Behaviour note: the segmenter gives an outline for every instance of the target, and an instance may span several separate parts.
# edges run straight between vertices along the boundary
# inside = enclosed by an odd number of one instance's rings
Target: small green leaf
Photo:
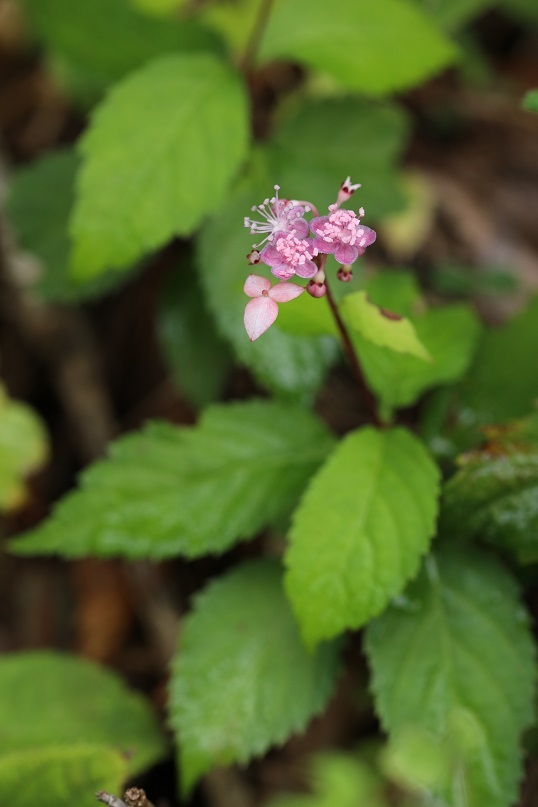
[[[374,3],[363,0],[340,0],[337,15],[333,7],[324,0],[296,0],[292,3],[281,3],[275,7],[262,42],[260,62],[285,58],[297,61],[305,66],[326,72],[340,81],[344,87],[374,95],[383,95],[415,85],[454,61],[458,51],[412,3],[405,0],[378,0]]]
[[[244,309],[248,300],[243,291],[243,285],[251,269],[244,258],[251,248],[253,236],[243,227],[243,221],[254,203],[258,203],[269,194],[270,183],[268,178],[259,193],[253,182],[246,183],[238,189],[222,211],[204,226],[197,240],[197,254],[201,280],[208,306],[214,316],[219,332],[228,340],[241,363],[247,366],[261,384],[280,396],[305,402],[311,399],[323,381],[328,367],[338,355],[336,341],[330,337],[295,336],[279,329],[279,319],[260,339],[250,343],[243,324]],[[291,308],[301,301],[298,299],[280,306],[280,314],[286,307]],[[263,271],[256,268],[256,273]]]
[[[305,102],[298,107],[277,126],[274,134],[264,147],[272,175],[282,188],[282,193],[289,198],[304,199],[313,203],[322,215],[335,200],[340,185],[348,175],[363,185],[350,202],[350,208],[364,206],[366,210],[365,224],[402,208],[404,202],[399,173],[399,162],[408,140],[409,122],[404,109],[394,104],[367,101],[363,99],[347,98]]]
[[[55,747],[73,747],[79,745],[98,744],[128,755],[128,769],[131,774],[140,772],[161,758],[165,750],[164,739],[158,728],[156,720],[148,704],[142,696],[127,689],[115,674],[95,664],[77,657],[51,652],[34,652],[16,653],[3,657],[0,663],[0,692],[2,692],[3,714],[0,724],[0,747],[3,754]]]
[[[538,556],[538,414],[505,428],[491,429],[489,442],[481,449],[464,455],[460,460],[461,468],[444,486],[441,528],[446,535],[456,534],[463,538],[477,538],[513,552],[522,562],[537,562]]]
[[[272,745],[283,743],[293,733],[302,731],[310,719],[324,707],[334,688],[339,669],[338,643],[325,644],[313,654],[308,653],[301,643],[298,629],[283,591],[280,567],[272,561],[257,561],[245,564],[209,586],[196,600],[194,611],[183,623],[179,652],[173,666],[171,686],[171,721],[180,743],[180,761],[183,791],[188,792],[199,777],[213,766],[247,762],[251,757],[262,754]]]
[[[408,354],[424,361],[432,362],[432,357],[419,339],[411,322],[407,319],[398,314],[373,304],[369,299],[367,292],[361,291],[349,295],[345,297],[340,307],[342,316],[348,326],[360,334],[370,342],[398,353]]]
[[[27,405],[9,399],[2,384],[0,384],[0,510],[9,511],[17,508],[24,502],[27,492],[24,480],[27,475],[36,470],[46,461],[49,451],[49,442],[44,426],[35,412]]]
[[[353,340],[369,385],[378,396],[385,410],[412,405],[426,391],[440,385],[456,381],[465,373],[471,362],[479,334],[479,323],[471,309],[462,303],[438,309],[433,309],[410,317],[420,341],[428,351],[434,361],[427,362],[410,355],[399,355],[385,348],[373,344],[359,334],[353,334]]]
[[[85,106],[93,104],[110,85],[154,58],[170,53],[185,53],[219,49],[219,41],[214,34],[194,21],[151,19],[132,8],[126,0],[94,0],[90,2],[74,3],[63,0],[22,0],[30,26],[45,49],[54,72],[64,86]]]
[[[119,792],[127,776],[127,755],[105,746],[81,745],[25,749],[14,753],[0,754],[0,799],[11,807],[31,807],[35,805],[42,807],[57,807],[70,804],[79,807],[95,807],[95,792],[101,790],[113,793]]]
[[[68,220],[75,201],[75,177],[80,163],[74,151],[65,149],[45,156],[15,173],[11,181],[7,207],[20,246],[36,255],[41,263],[41,272],[33,287],[36,293],[46,300],[70,303],[95,297],[118,285],[128,276],[109,271],[86,282],[76,282],[69,274],[68,263],[71,246],[68,234]]]
[[[164,57],[148,65],[116,85],[96,111],[80,145],[84,163],[78,180],[77,200],[71,224],[71,234],[74,240],[73,271],[79,279],[99,275],[106,267],[121,268],[162,245],[175,235],[189,235],[221,202],[247,150],[247,108],[244,88],[238,76],[224,63],[209,55],[178,55]]]
[[[534,712],[535,652],[526,614],[520,602],[514,581],[502,567],[484,552],[445,549],[427,561],[419,578],[409,586],[403,597],[366,628],[366,647],[373,674],[373,688],[377,709],[385,729],[392,735],[406,728],[424,729],[447,745],[456,760],[449,790],[440,794],[450,804],[461,804],[461,790],[467,793],[466,804],[504,807],[515,802],[521,771],[520,734],[532,721]]]
[[[522,102],[522,108],[528,111],[533,112],[538,114],[538,89],[534,89],[528,91],[525,95]]]
[[[372,428],[364,428],[351,433],[340,443],[310,484],[294,515],[289,548],[284,559],[287,569],[286,588],[299,621],[305,639],[311,646],[321,639],[334,637],[347,628],[356,629],[380,612],[416,572],[421,555],[426,551],[435,526],[439,480],[439,472],[420,442],[404,429],[378,431]]]
[[[212,552],[221,553],[240,540],[250,538],[277,518],[287,517],[311,476],[333,447],[333,439],[324,426],[311,414],[302,408],[261,401],[209,407],[204,413],[195,428],[179,428],[166,423],[153,423],[142,432],[121,438],[111,446],[110,458],[96,463],[81,475],[81,487],[61,500],[48,521],[10,544],[16,554],[60,554],[65,557],[118,556],[161,559],[181,554],[196,557]]]
[[[203,300],[195,272],[188,265],[173,274],[163,288],[159,300],[157,331],[162,351],[172,375],[182,395],[191,403],[198,408],[213,402],[220,397],[232,369],[232,359],[228,347],[216,332]]]
[[[384,797],[384,783],[372,766],[358,758],[342,753],[334,752],[315,755],[310,761],[308,780],[313,792],[305,795],[283,795],[270,802],[270,807],[389,807]]]

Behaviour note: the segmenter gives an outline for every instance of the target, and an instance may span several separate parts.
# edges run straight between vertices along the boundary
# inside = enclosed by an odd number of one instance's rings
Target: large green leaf
[[[8,510],[15,509],[23,503],[26,497],[25,476],[38,469],[46,460],[49,452],[49,442],[44,426],[36,413],[28,405],[9,399],[2,384],[0,384],[0,510]]]
[[[256,561],[243,565],[212,584],[197,598],[194,611],[183,623],[179,652],[174,663],[171,685],[171,721],[180,741],[180,761],[183,790],[188,791],[199,777],[214,765],[224,765],[233,762],[246,763],[252,756],[263,754],[271,745],[283,743],[292,733],[302,731],[311,717],[322,709],[332,693],[339,670],[338,644],[324,644],[312,655],[302,645],[298,629],[283,591],[281,569],[273,561]]]
[[[0,799],[11,807],[30,807],[35,804],[41,807],[58,807],[62,805],[75,804],[79,807],[96,807],[95,792],[101,790],[114,793],[119,791],[125,780],[128,772],[127,755],[105,746],[92,745],[65,746],[27,749],[14,753],[0,754]]]
[[[45,156],[14,174],[11,181],[7,206],[8,214],[13,224],[19,245],[37,256],[41,263],[41,272],[34,285],[34,289],[39,296],[51,301],[72,302],[97,296],[122,281],[126,277],[115,272],[106,272],[85,282],[76,282],[69,274],[68,263],[71,246],[68,234],[68,222],[75,200],[75,178],[80,162],[74,152],[66,149]]]
[[[72,656],[50,652],[36,652],[16,653],[3,657],[0,663],[0,691],[2,695],[2,719],[0,723],[0,757],[15,752],[67,748],[77,746],[98,745],[128,754],[128,771],[136,774],[158,760],[165,751],[165,743],[149,705],[141,695],[127,689],[115,674],[91,662]]]
[[[159,300],[157,324],[157,332],[161,348],[173,378],[183,396],[197,407],[207,405],[220,397],[232,367],[232,358],[229,348],[217,333],[204,303],[196,274],[188,262],[174,273],[163,286]]]
[[[392,734],[406,728],[423,728],[447,744],[454,757],[453,776],[442,794],[449,804],[465,804],[469,807],[507,807],[515,802],[521,771],[520,733],[532,722],[535,673],[535,651],[526,614],[520,602],[514,581],[504,569],[483,552],[446,550],[427,560],[420,577],[408,588],[403,597],[367,628],[366,647],[373,674],[373,688],[377,709],[385,729]],[[461,797],[462,789],[467,794],[464,802]]]
[[[123,267],[148,252],[161,246],[174,235],[189,235],[221,202],[247,150],[248,126],[245,90],[237,74],[225,63],[211,55],[179,55],[164,57],[139,70],[116,85],[96,111],[80,145],[84,163],[78,180],[77,199],[70,230],[74,241],[73,272],[81,278],[99,275],[105,267]]]
[[[307,102],[298,107],[278,125],[266,148],[272,175],[289,198],[309,200],[317,207],[322,215],[335,200],[340,185],[350,174],[353,181],[362,183],[362,187],[351,200],[350,205],[367,209],[365,223],[403,208],[404,199],[397,170],[400,157],[406,146],[409,124],[403,108],[387,103],[375,103],[360,99],[349,98]]]
[[[214,34],[193,21],[151,19],[130,7],[128,0],[92,0],[88,2],[72,2],[68,0],[22,0],[31,27],[40,41],[45,47],[54,71],[60,80],[76,98],[86,104],[93,102],[113,83],[150,60],[167,53],[193,52],[218,48],[218,41]]]
[[[304,65],[327,73],[339,80],[348,89],[361,91],[371,95],[386,94],[418,84],[453,61],[457,54],[456,49],[412,3],[405,0],[341,0],[336,11],[326,0],[294,0],[294,3],[280,3],[273,11],[261,46],[260,61],[265,62],[271,59],[284,58],[295,60]]]
[[[406,354],[417,358],[423,361],[432,362],[432,358],[418,337],[411,321],[400,315],[376,305],[369,300],[367,292],[359,291],[345,297],[341,305],[341,314],[349,328],[363,336],[369,342],[394,352]]]
[[[373,344],[358,333],[353,333],[352,338],[369,385],[378,396],[385,411],[411,405],[426,391],[434,387],[458,380],[469,367],[479,335],[479,323],[471,309],[462,303],[434,309],[410,317],[419,339],[434,360],[427,362],[410,355],[397,354],[393,351]]]
[[[311,645],[322,639],[336,636],[347,628],[357,629],[379,613],[417,571],[421,555],[425,552],[434,530],[439,482],[438,470],[417,438],[404,429],[380,431],[367,427],[351,433],[341,442],[310,484],[294,515],[289,548],[284,559],[287,567],[286,587],[306,641]]]
[[[536,562],[538,558],[538,415],[534,415],[527,420],[515,423],[508,427],[491,431],[490,439],[486,445],[479,450],[463,455],[460,460],[461,468],[446,484],[444,490],[441,523],[441,529],[446,534],[487,541],[515,553],[520,560]]]
[[[336,341],[330,337],[295,336],[281,331],[277,322],[258,341],[250,342],[244,328],[243,313],[248,300],[243,291],[244,280],[252,270],[245,258],[251,247],[253,238],[243,226],[244,217],[249,213],[254,203],[258,203],[268,194],[270,181],[259,194],[253,183],[248,183],[237,191],[222,211],[205,225],[198,239],[198,262],[203,286],[208,305],[215,318],[219,331],[230,343],[240,361],[247,366],[262,384],[281,396],[303,400],[311,398],[323,381],[328,367],[337,355]],[[255,273],[269,275],[269,268],[262,264],[254,269]],[[295,300],[281,306],[281,310],[288,309],[288,315],[296,304]]]
[[[109,458],[96,463],[81,475],[81,487],[61,500],[48,521],[10,544],[17,554],[60,554],[66,557],[77,557],[89,555],[164,558],[182,554],[190,557],[222,552],[239,540],[250,538],[275,519],[288,516],[311,476],[332,448],[333,440],[325,428],[313,415],[301,408],[266,402],[250,402],[208,408],[195,428],[179,428],[166,423],[151,423],[144,432],[122,438],[112,445]]]

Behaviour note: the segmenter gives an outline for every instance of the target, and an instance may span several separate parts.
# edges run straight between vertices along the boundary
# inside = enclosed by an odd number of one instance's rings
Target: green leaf
[[[126,0],[93,0],[87,3],[73,3],[68,0],[23,0],[29,23],[40,42],[44,44],[56,75],[64,86],[84,105],[94,103],[110,85],[154,58],[170,53],[185,53],[219,49],[218,40],[213,33],[193,21],[151,19],[132,8]]]
[[[407,354],[418,358],[423,361],[432,361],[432,357],[419,339],[411,322],[407,319],[398,314],[376,305],[369,300],[367,292],[361,291],[349,295],[345,297],[340,307],[342,316],[348,327],[357,332],[376,345],[387,348],[394,352]]]
[[[411,584],[403,597],[366,629],[366,648],[373,674],[373,688],[377,709],[385,728],[391,735],[407,727],[422,728],[447,744],[456,760],[451,781],[452,792],[441,793],[449,804],[462,804],[460,789],[466,789],[468,807],[504,807],[515,802],[521,770],[520,734],[532,721],[534,709],[535,652],[526,614],[520,602],[514,581],[502,567],[485,553],[444,549],[427,561],[419,578]]]
[[[528,91],[525,95],[522,102],[522,108],[528,111],[533,112],[538,114],[538,89],[534,89]]]
[[[308,67],[323,71],[338,79],[347,89],[360,91],[372,95],[383,95],[418,84],[453,61],[457,54],[455,46],[442,36],[438,29],[411,3],[404,0],[378,0],[374,3],[363,0],[340,0],[337,15],[334,8],[324,0],[297,0],[277,5],[271,17],[261,45],[260,62],[285,58],[294,60]]]
[[[533,372],[514,372],[514,366],[525,368],[534,367],[538,353],[538,297],[535,297],[524,311],[516,316],[507,325],[485,332],[480,342],[471,370],[462,386],[460,398],[460,419],[465,427],[471,428],[485,424],[502,423],[526,415],[532,407],[533,402],[538,396],[538,375]]]
[[[234,762],[245,763],[254,756],[262,754],[272,745],[283,743],[291,734],[302,731],[313,716],[322,710],[333,691],[340,668],[338,643],[325,644],[311,655],[302,645],[298,629],[283,591],[280,567],[271,560],[246,563],[210,585],[196,600],[194,611],[183,622],[179,651],[173,666],[171,686],[171,723],[180,740],[180,762],[183,791],[188,792],[199,777],[215,765],[225,765]]]
[[[74,239],[73,272],[82,279],[99,275],[106,266],[120,268],[162,245],[175,235],[190,235],[206,216],[220,205],[247,150],[247,106],[244,88],[238,76],[224,63],[209,55],[178,55],[165,57],[151,63],[115,86],[94,114],[90,127],[80,143],[84,162],[78,181],[77,200],[72,220],[71,233]]]
[[[433,358],[433,362],[426,362],[413,356],[396,354],[388,349],[372,344],[359,334],[354,333],[352,338],[369,385],[378,396],[385,410],[408,406],[416,402],[424,392],[437,386],[457,381],[469,367],[479,335],[479,323],[471,309],[462,303],[410,316],[419,339]]]
[[[30,807],[35,804],[41,807],[55,807],[70,804],[80,807],[95,807],[95,792],[101,790],[118,794],[127,776],[127,766],[126,755],[105,746],[91,745],[77,745],[32,749],[0,755],[0,799],[11,807]]]
[[[380,431],[367,427],[353,432],[344,438],[311,482],[294,515],[289,548],[284,559],[287,569],[286,588],[299,621],[306,642],[311,646],[321,639],[334,637],[347,628],[356,629],[378,614],[416,573],[421,555],[426,551],[435,526],[439,480],[439,472],[420,442],[404,429]]]
[[[490,430],[490,441],[479,450],[463,455],[460,460],[461,468],[444,486],[441,528],[446,535],[456,534],[463,538],[477,538],[513,552],[524,562],[537,562],[538,557],[538,414],[514,424],[509,427]]]
[[[276,177],[284,195],[290,198],[307,199],[317,206],[321,214],[334,202],[341,183],[348,175],[363,184],[351,202],[366,208],[366,222],[403,208],[404,200],[398,171],[399,161],[408,139],[409,121],[404,109],[394,104],[373,102],[360,99],[348,98],[306,102],[296,108],[278,127],[265,147],[272,177]]]
[[[217,333],[203,300],[195,272],[188,265],[173,274],[163,288],[159,300],[157,331],[162,351],[175,382],[182,395],[197,408],[207,405],[220,397],[232,369],[232,358],[227,346]]]
[[[11,181],[7,207],[20,247],[35,254],[41,262],[41,271],[33,286],[36,293],[45,300],[71,303],[97,296],[116,286],[126,278],[115,272],[105,272],[97,278],[84,282],[75,282],[68,272],[68,260],[71,247],[68,232],[68,220],[75,201],[75,177],[80,163],[73,151],[65,149],[43,157],[29,166],[16,172]]]
[[[322,383],[328,367],[338,355],[336,341],[329,337],[298,336],[285,333],[278,328],[279,319],[259,340],[250,343],[243,324],[244,309],[248,300],[242,289],[250,268],[244,257],[250,251],[253,237],[243,226],[243,221],[253,205],[268,195],[269,180],[267,185],[258,193],[253,183],[248,183],[239,188],[222,211],[205,225],[197,239],[197,253],[201,279],[208,306],[214,316],[219,332],[228,340],[241,363],[248,367],[259,382],[279,396],[304,401],[310,400]],[[280,306],[280,313],[286,308],[293,310],[300,298]]]
[[[313,792],[305,795],[284,795],[270,802],[270,807],[383,807],[388,804],[383,795],[383,782],[371,766],[359,759],[342,753],[332,752],[317,755],[310,760],[308,780]]]
[[[434,22],[447,31],[453,32],[462,28],[483,12],[493,6],[499,5],[500,0],[416,0],[418,6],[427,14],[432,18]]]
[[[81,487],[61,500],[48,521],[10,544],[16,554],[60,554],[65,557],[98,556],[122,556],[160,559],[180,555],[195,557],[212,552],[221,553],[240,540],[250,538],[277,518],[287,517],[311,476],[332,448],[333,438],[316,418],[302,408],[259,401],[207,408],[195,428],[179,428],[166,423],[151,423],[143,432],[123,437],[111,446],[110,458],[96,463],[81,475]]]
[[[24,503],[27,493],[25,482],[25,477],[40,467],[47,460],[49,452],[49,442],[44,426],[36,413],[27,405],[12,400],[8,397],[2,384],[0,384],[0,510],[7,511],[15,509]]]
[[[1,754],[66,747],[98,745],[124,753],[129,752],[128,769],[131,774],[140,772],[161,758],[165,750],[164,739],[158,728],[156,720],[146,700],[140,695],[127,689],[115,674],[93,663],[74,656],[44,651],[16,653],[3,657],[0,663],[0,689],[2,693],[3,715],[0,725],[0,742]]]

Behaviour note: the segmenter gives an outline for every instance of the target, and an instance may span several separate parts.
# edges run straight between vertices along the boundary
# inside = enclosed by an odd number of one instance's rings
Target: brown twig
[[[361,367],[346,326],[341,317],[336,303],[331,290],[330,285],[326,278],[325,280],[327,300],[340,334],[344,349],[353,372],[358,384],[369,415],[370,420],[374,425],[379,426],[383,425],[378,415],[375,400],[366,383]]]
[[[260,0],[260,3],[256,20],[241,60],[241,68],[247,76],[252,70],[256,56],[258,50],[269,19],[273,4],[273,0]]]
[[[119,798],[114,796],[106,791],[101,790],[95,794],[98,801],[102,802],[110,807],[127,807],[126,803]]]

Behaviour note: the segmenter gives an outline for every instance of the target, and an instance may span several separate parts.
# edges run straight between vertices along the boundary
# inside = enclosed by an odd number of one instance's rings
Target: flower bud
[[[325,282],[317,282],[313,279],[309,281],[306,287],[307,293],[311,296],[315,298],[320,298],[326,295],[326,286]]]
[[[345,282],[349,282],[352,278],[353,274],[351,265],[343,264],[337,272],[337,277],[340,281]]]

